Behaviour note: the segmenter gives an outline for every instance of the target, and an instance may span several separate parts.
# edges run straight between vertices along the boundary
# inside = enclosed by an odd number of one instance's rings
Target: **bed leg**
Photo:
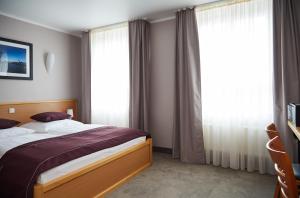
[[[150,161],[151,166],[152,164],[152,160],[153,162],[152,157],[152,153],[153,147],[152,143],[152,139],[153,138],[149,139],[149,147],[150,155],[149,153]]]
[[[44,192],[43,194],[43,189],[42,185],[36,184],[34,187],[34,198],[43,198],[44,196],[43,197]]]

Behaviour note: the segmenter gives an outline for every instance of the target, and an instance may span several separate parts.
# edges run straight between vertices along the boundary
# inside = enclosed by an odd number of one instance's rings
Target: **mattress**
[[[37,183],[44,184],[52,180],[60,177],[70,173],[84,167],[97,161],[111,156],[127,149],[131,147],[142,143],[146,141],[146,137],[143,136],[124,143],[117,146],[105,149],[99,151],[76,159],[68,162],[44,172],[38,177]],[[26,143],[43,139],[50,138],[77,132],[87,130],[94,128],[100,127],[103,125],[88,124],[79,123],[70,125],[64,124],[63,126],[52,128],[50,132],[45,133],[41,133],[37,131],[33,133],[26,133],[11,135],[7,137],[2,137],[0,140],[0,158],[9,150],[13,148]]]
[[[117,146],[102,150],[80,158],[73,160],[42,173],[38,178],[37,183],[42,184],[44,184],[52,180],[65,175],[79,169],[84,167],[85,166],[97,161],[111,156],[127,149],[135,145],[142,143],[146,141],[146,137],[144,136],[145,137],[140,137],[132,140],[130,141]]]

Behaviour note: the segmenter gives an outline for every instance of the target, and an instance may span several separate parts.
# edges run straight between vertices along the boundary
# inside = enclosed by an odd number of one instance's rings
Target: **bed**
[[[34,187],[34,198],[40,198],[79,197],[103,197],[108,193],[138,173],[152,164],[152,139],[150,138],[146,139],[141,137],[113,148],[106,149],[98,153],[92,154],[91,158],[86,157],[79,162],[54,168],[57,170],[46,171],[39,176],[38,181]],[[37,102],[29,103],[0,104],[0,117],[3,118],[18,120],[25,123],[30,121],[30,116],[40,112],[53,111],[66,112],[67,109],[71,108],[74,112],[74,119],[77,119],[77,104],[75,100],[62,100],[58,101]],[[9,114],[8,109],[12,107],[16,109],[16,114]]]

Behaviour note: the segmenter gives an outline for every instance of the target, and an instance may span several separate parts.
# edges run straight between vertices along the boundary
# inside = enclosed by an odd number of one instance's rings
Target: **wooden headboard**
[[[39,113],[52,111],[53,112],[67,112],[67,109],[73,109],[74,115],[73,119],[77,121],[77,101],[75,100],[55,100],[53,101],[43,101],[29,102],[11,103],[1,104],[0,102],[0,118],[4,118],[9,119],[16,120],[22,123],[24,123],[32,121],[30,118],[31,116],[36,114]],[[9,108],[15,108],[15,113],[9,113]]]

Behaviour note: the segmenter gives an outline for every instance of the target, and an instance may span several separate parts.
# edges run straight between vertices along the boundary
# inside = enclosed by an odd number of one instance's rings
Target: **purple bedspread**
[[[33,187],[36,182],[39,175],[44,172],[50,169],[77,158],[108,148],[113,147],[142,136],[147,136],[147,133],[142,131],[128,128],[106,127],[102,127],[85,131],[53,138],[46,139],[28,143],[22,145],[9,150],[0,160],[0,198],[29,198],[33,197]]]

